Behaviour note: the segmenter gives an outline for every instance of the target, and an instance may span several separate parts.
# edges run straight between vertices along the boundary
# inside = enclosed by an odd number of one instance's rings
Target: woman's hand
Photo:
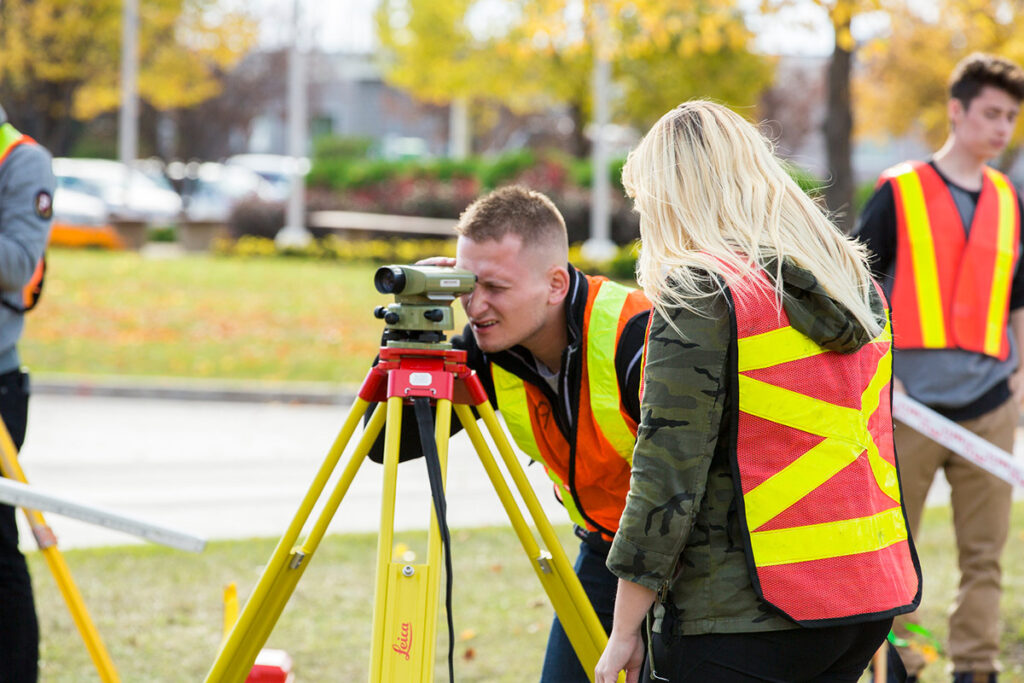
[[[595,669],[595,683],[615,683],[618,679],[619,672],[624,670],[626,674],[626,683],[638,683],[644,658],[644,647],[642,638],[639,630],[623,633],[614,629]]]

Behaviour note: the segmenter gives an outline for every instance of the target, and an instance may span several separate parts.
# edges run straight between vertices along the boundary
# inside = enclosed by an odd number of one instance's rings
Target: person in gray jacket
[[[30,138],[18,132],[7,120],[5,111],[0,106],[0,304],[0,391],[0,415],[16,446],[20,449],[26,430],[29,389],[28,375],[21,369],[17,346],[24,324],[23,290],[35,273],[48,239],[55,183],[49,152]],[[18,548],[18,533],[14,507],[0,504],[0,680],[4,683],[29,683],[37,680],[38,658],[38,628],[29,574],[25,560]]]

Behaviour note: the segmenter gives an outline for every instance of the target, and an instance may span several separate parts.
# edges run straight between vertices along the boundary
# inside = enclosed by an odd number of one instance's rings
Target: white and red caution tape
[[[1010,454],[984,439],[906,395],[894,392],[892,411],[894,418],[960,455],[974,464],[1015,486],[1024,487],[1024,466]]]

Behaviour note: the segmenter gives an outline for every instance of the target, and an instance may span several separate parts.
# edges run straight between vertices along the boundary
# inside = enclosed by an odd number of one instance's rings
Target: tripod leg
[[[217,657],[205,680],[209,683],[233,683],[245,680],[259,651],[265,643],[327,526],[371,446],[375,441],[385,421],[384,405],[377,407],[342,475],[329,502],[321,513],[310,536],[312,543],[299,547],[295,545],[300,534],[368,405],[366,401],[357,398],[343,426],[287,530],[281,539],[236,623],[222,645]]]
[[[24,512],[42,554],[59,588],[101,680],[105,683],[112,683],[120,680],[116,670],[85,605],[62,554],[57,547],[56,538],[40,511],[23,508]],[[17,449],[5,425],[0,419],[0,470],[4,477],[23,483],[28,483],[17,458]]]
[[[588,677],[592,680],[594,669],[607,642],[606,634],[530,484],[516,458],[514,452],[489,403],[484,403],[476,406],[527,508],[540,535],[548,550],[543,552],[534,538],[468,406],[456,406],[456,413],[472,442],[509,517],[511,523],[539,578]]]
[[[439,590],[441,571],[437,568],[441,566],[442,545],[438,519],[436,512],[432,506],[430,530],[428,537],[427,564],[431,569],[427,591],[427,604],[425,612],[425,621],[426,627],[424,631],[425,643],[436,643],[436,637]],[[452,403],[447,400],[438,400],[436,406],[435,437],[443,481],[446,475],[449,440],[451,435],[450,427]],[[433,672],[434,649],[429,647],[430,656],[423,666],[424,671]]]
[[[437,606],[440,571],[441,541],[436,513],[432,511],[426,564],[412,564],[394,560],[392,556],[394,536],[394,514],[397,470],[402,413],[402,398],[389,398],[385,443],[384,476],[375,591],[375,600],[369,680],[373,683],[382,681],[425,682],[433,680]],[[446,468],[448,438],[450,434],[451,401],[442,399],[437,401],[434,436],[443,474]]]

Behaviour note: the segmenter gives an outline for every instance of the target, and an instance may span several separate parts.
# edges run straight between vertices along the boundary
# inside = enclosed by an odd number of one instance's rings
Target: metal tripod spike
[[[381,429],[385,428],[381,522],[378,545],[369,681],[378,682],[425,683],[433,680],[435,638],[439,588],[441,547],[437,517],[432,511],[426,564],[414,565],[393,557],[393,529],[403,403],[416,397],[427,397],[436,410],[434,432],[442,473],[446,465],[452,406],[484,467],[529,560],[543,586],[585,670],[593,681],[593,671],[608,639],[491,406],[477,375],[465,365],[466,353],[439,343],[392,343],[380,350],[380,362],[370,370],[338,435],[205,679],[209,683],[240,683],[244,681],[326,531],[331,520]],[[378,404],[339,479],[304,541],[297,543],[300,535],[368,406]],[[535,538],[477,424],[471,408],[479,413],[532,519],[541,540]]]

